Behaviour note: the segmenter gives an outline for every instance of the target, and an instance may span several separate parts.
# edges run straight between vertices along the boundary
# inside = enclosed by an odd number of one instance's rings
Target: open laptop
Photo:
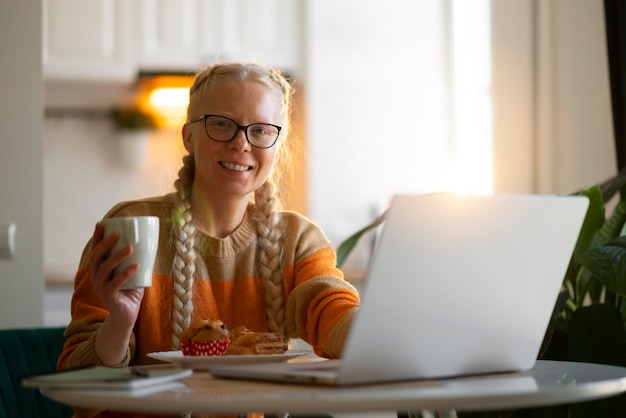
[[[401,195],[393,197],[388,215],[375,250],[361,295],[361,306],[349,334],[341,359],[309,363],[272,363],[238,366],[214,366],[210,371],[214,376],[222,377],[346,385],[526,370],[534,365],[588,207],[588,198],[579,196],[526,195],[498,195],[486,197],[439,193],[422,195]]]

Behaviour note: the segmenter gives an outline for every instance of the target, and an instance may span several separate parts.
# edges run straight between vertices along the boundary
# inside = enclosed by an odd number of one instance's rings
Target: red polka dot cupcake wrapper
[[[222,339],[224,340],[206,341],[180,341],[179,345],[182,351],[185,356],[221,356],[225,355],[227,349],[230,341],[229,339]]]

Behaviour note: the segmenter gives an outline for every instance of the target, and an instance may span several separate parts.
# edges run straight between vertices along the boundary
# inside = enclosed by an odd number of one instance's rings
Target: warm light
[[[186,122],[186,114],[189,98],[189,89],[193,81],[193,76],[179,75],[158,75],[144,78],[140,81],[141,89],[140,106],[145,110],[152,114],[158,121],[160,128],[178,129]]]
[[[449,177],[451,189],[458,192],[483,194],[493,194],[493,171],[492,114],[490,88],[491,84],[491,64],[489,8],[491,3],[486,0],[470,2],[459,0],[453,0],[453,46],[452,50],[454,67],[452,73],[454,93],[453,111],[454,141]]]
[[[157,88],[150,93],[149,101],[152,106],[159,107],[187,107],[189,99],[189,91],[187,88],[173,87],[160,87],[162,88]]]

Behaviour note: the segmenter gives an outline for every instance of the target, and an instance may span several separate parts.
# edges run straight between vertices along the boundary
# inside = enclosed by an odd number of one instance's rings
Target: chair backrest
[[[59,404],[41,395],[38,390],[23,388],[20,383],[23,377],[29,375],[54,371],[65,340],[63,334],[65,328],[57,327],[53,328],[32,328],[0,330],[0,418],[39,417],[63,418],[72,416],[74,411],[68,406]]]

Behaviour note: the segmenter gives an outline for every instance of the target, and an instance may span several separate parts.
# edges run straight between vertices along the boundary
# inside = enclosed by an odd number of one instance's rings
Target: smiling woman
[[[282,210],[277,191],[277,172],[273,170],[278,154],[285,151],[283,142],[288,142],[292,86],[279,71],[255,63],[215,63],[198,72],[189,93],[190,100],[181,139],[187,152],[174,182],[175,192],[120,202],[106,212],[103,221],[96,223],[93,235],[83,250],[75,281],[72,303],[72,318],[65,335],[67,339],[58,364],[60,369],[94,365],[118,367],[152,362],[150,352],[182,349],[181,342],[189,325],[202,318],[216,318],[231,329],[243,327],[255,332],[274,333],[286,338],[300,338],[310,344],[319,356],[333,358],[341,356],[346,335],[360,302],[356,289],[344,280],[343,274],[336,266],[335,254],[320,227],[297,212]],[[130,289],[125,285],[137,274],[138,264],[124,264],[137,244],[115,247],[120,237],[116,234],[105,235],[104,220],[117,217],[143,215],[158,216],[161,225],[151,287]],[[102,410],[97,416],[119,416]]]

